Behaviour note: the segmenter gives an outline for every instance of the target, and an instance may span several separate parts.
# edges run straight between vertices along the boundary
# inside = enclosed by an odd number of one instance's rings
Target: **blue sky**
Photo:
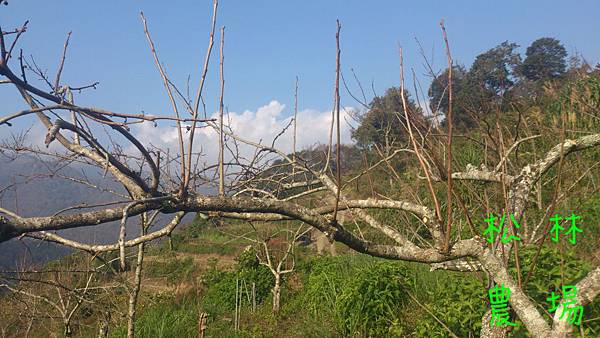
[[[275,100],[282,104],[280,116],[288,116],[292,113],[294,79],[297,74],[300,79],[299,105],[301,110],[325,111],[331,109],[335,62],[335,20],[340,19],[342,26],[342,68],[347,80],[351,79],[350,69],[354,68],[371,98],[371,82],[378,94],[399,82],[397,43],[404,47],[406,68],[413,68],[426,89],[428,79],[414,38],[420,39],[428,56],[434,55],[434,68],[442,68],[445,62],[439,25],[440,18],[445,20],[455,61],[469,66],[475,56],[505,40],[516,42],[524,49],[536,38],[548,36],[560,39],[570,53],[577,51],[593,64],[600,62],[600,46],[598,42],[600,1],[335,1],[241,1],[221,0],[217,26],[226,25],[225,53],[226,105],[231,112],[255,111]],[[77,86],[99,81],[99,88],[77,96],[76,103],[131,113],[143,111],[156,114],[170,114],[167,98],[150,54],[139,17],[140,10],[144,11],[160,57],[174,82],[185,90],[187,78],[191,74],[191,92],[195,92],[207,42],[212,1],[52,1],[12,0],[0,9],[0,24],[4,30],[13,29],[29,19],[29,30],[20,44],[26,55],[32,54],[53,79],[67,31],[73,31],[63,78],[66,83]],[[205,94],[209,111],[216,110],[218,102],[218,50],[216,48]],[[26,107],[13,88],[0,85],[0,114],[4,115]],[[344,94],[342,103],[347,106],[359,106]],[[0,136],[8,132],[3,125]]]

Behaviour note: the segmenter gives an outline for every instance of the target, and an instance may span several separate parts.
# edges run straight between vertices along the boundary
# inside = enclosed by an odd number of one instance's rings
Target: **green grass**
[[[229,255],[233,255],[240,250],[240,246],[227,245],[202,241],[198,242],[188,242],[176,244],[176,251],[181,252],[193,254],[215,254],[223,256]]]
[[[147,277],[167,277],[168,282],[173,283],[186,279],[195,271],[195,266],[192,257],[187,257],[182,259],[171,258],[166,261],[153,261],[147,263],[144,271]]]
[[[138,310],[138,316],[135,323],[136,337],[170,338],[197,337],[197,322],[198,314],[195,297],[188,296],[179,301],[160,303],[146,307],[141,306]],[[126,322],[110,333],[110,337],[125,337],[127,332]]]
[[[172,235],[171,243],[173,246],[173,250],[171,250],[169,241],[164,241],[159,245],[151,248],[148,252],[152,255],[163,255],[172,252],[179,252],[193,254],[214,254],[224,256],[237,254],[248,244],[243,241],[225,233],[214,226],[200,219],[195,221],[186,227]],[[235,224],[227,224],[227,231],[234,233],[238,230],[239,226]]]

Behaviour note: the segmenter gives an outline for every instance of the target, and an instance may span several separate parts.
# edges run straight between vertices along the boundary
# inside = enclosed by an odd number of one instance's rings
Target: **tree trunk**
[[[72,332],[71,327],[69,322],[68,321],[64,323],[65,328],[64,329],[64,334],[66,338],[68,338],[72,337]]]
[[[100,321],[99,328],[98,338],[107,338],[109,329],[108,321],[107,321],[103,319]]]
[[[137,265],[135,271],[134,284],[130,294],[128,305],[128,323],[127,338],[133,338],[135,329],[136,309],[139,294],[141,287],[141,282],[143,265],[144,253],[144,243],[140,243],[138,247]]]
[[[507,337],[507,327],[503,326],[498,326],[492,325],[491,321],[492,317],[491,314],[491,310],[487,310],[485,314],[482,318],[481,338],[502,338]]]
[[[281,288],[281,277],[278,273],[275,276],[275,284],[272,289],[273,301],[273,307],[272,309],[273,313],[278,313],[280,308]]]
[[[206,323],[208,316],[208,314],[204,312],[201,312],[199,315],[198,326],[198,330],[199,338],[204,338],[205,333],[206,329],[207,328]]]

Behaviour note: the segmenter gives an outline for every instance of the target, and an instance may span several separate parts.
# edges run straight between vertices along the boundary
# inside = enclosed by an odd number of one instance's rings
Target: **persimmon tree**
[[[228,125],[224,117],[224,28],[220,30],[220,107],[217,119],[205,118],[203,90],[216,34],[217,1],[215,0],[208,45],[195,97],[189,99],[171,80],[160,60],[145,18],[141,15],[142,23],[155,64],[173,111],[171,116],[123,113],[74,104],[73,95],[80,89],[60,81],[68,43],[53,81],[34,67],[27,67],[17,48],[19,38],[26,33],[26,25],[9,31],[0,30],[0,63],[1,87],[14,86],[27,108],[0,118],[0,128],[10,129],[14,120],[33,115],[46,130],[45,145],[58,144],[60,150],[4,145],[3,150],[18,154],[32,152],[63,162],[101,170],[120,183],[126,193],[116,195],[113,204],[73,206],[68,214],[26,217],[13,210],[0,207],[0,242],[22,237],[57,243],[95,255],[113,251],[119,253],[119,270],[125,270],[127,249],[137,248],[136,272],[130,294],[128,335],[133,337],[136,301],[139,290],[145,243],[171,234],[186,213],[199,213],[212,217],[260,222],[299,221],[322,232],[331,240],[342,243],[354,251],[377,257],[430,264],[432,270],[445,269],[476,273],[481,270],[489,277],[488,285],[501,284],[511,290],[510,305],[531,335],[536,337],[569,336],[573,328],[556,316],[549,322],[524,290],[526,281],[509,274],[509,256],[525,246],[540,245],[548,230],[543,223],[523,222],[526,211],[536,203],[531,199],[540,188],[539,182],[551,172],[557,182],[572,180],[563,173],[566,159],[579,152],[592,151],[600,145],[600,134],[587,131],[581,136],[569,138],[567,131],[558,129],[561,138],[551,135],[519,135],[514,126],[502,123],[500,119],[480,137],[452,134],[452,57],[446,40],[449,69],[445,126],[416,127],[409,111],[405,90],[404,70],[401,65],[400,110],[386,112],[404,128],[409,140],[380,156],[379,159],[351,172],[342,174],[340,144],[340,24],[337,28],[336,81],[328,149],[325,161],[319,165],[303,159],[296,151],[291,155],[276,148],[276,139],[285,135],[285,130],[269,143],[244,138]],[[154,123],[175,123],[178,137],[176,154],[164,149],[146,147],[130,130],[131,125],[148,121]],[[520,236],[521,242],[502,243],[499,235],[490,246],[476,224],[485,211],[491,212],[494,205],[503,213],[513,215],[522,227],[508,229],[508,233]],[[121,222],[113,244],[94,244],[65,238],[56,230],[95,227],[114,221]],[[392,194],[359,198],[350,188],[377,170],[395,179],[402,189]],[[577,283],[577,304],[586,306],[600,293],[600,267],[596,267]],[[220,150],[216,163],[201,163],[202,150],[194,142],[197,129],[210,128],[218,136],[219,144],[204,144]],[[452,155],[459,138],[480,149],[479,163],[466,163]],[[547,138],[554,139],[554,145],[526,156],[515,155],[519,148]],[[483,317],[482,337],[506,336],[506,328],[491,326],[489,310]],[[371,210],[385,210],[409,216],[402,225],[379,219]],[[391,162],[399,158],[414,164],[413,178],[398,173]],[[338,214],[345,209],[370,233],[364,233],[341,221]],[[549,213],[559,200],[567,198],[570,191],[558,189],[549,205],[537,205]],[[149,228],[156,214],[170,215],[172,219],[155,231]],[[138,218],[141,225],[139,234],[127,237],[127,221]],[[113,133],[111,138],[96,137],[97,126],[105,127]],[[31,71],[42,78],[45,88],[32,82],[27,76]],[[241,146],[254,148],[253,157],[247,158],[239,152]],[[207,185],[215,188],[213,194],[204,192]],[[490,203],[487,195],[492,195],[500,202]],[[288,170],[272,170],[276,160],[277,165]],[[329,194],[332,198],[309,198]],[[136,151],[121,151],[126,145]]]

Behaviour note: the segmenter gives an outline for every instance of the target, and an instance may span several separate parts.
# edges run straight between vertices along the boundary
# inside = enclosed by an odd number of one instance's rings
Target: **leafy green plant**
[[[549,309],[550,305],[546,299],[553,292],[561,294],[561,289],[563,285],[574,285],[586,275],[590,270],[590,265],[576,255],[574,251],[565,249],[561,252],[559,249],[549,244],[541,249],[536,265],[535,270],[532,274],[526,288],[526,293],[545,309]],[[533,265],[533,261],[537,251],[537,247],[520,248],[521,270],[523,278],[527,275]],[[599,309],[589,305],[584,308],[584,314],[585,318],[591,318],[598,317]],[[514,334],[526,334],[522,324],[514,330]],[[516,268],[513,263],[510,272],[516,277]],[[546,315],[546,319],[550,322],[551,318]],[[593,330],[592,325],[588,329]]]
[[[399,320],[402,307],[407,301],[407,297],[404,287],[406,283],[406,268],[401,264],[377,260],[361,256],[346,256],[342,257],[325,257],[312,260],[306,271],[308,275],[305,286],[307,305],[310,310],[324,318],[331,317],[339,333],[348,336],[387,336],[400,334],[404,329]]]
[[[481,319],[484,313],[485,307],[485,298],[486,294],[484,285],[474,277],[469,275],[444,271],[436,272],[440,277],[434,287],[426,292],[429,299],[428,307],[438,319],[442,321],[455,334],[461,337],[466,337],[470,335],[477,335],[481,328]],[[424,314],[421,320],[419,320],[413,333],[417,336],[442,337],[448,337],[448,331],[428,314]]]
[[[573,285],[587,274],[590,268],[588,263],[580,259],[571,251],[565,250],[561,253],[558,248],[553,247],[549,244],[541,249],[536,265],[526,289],[526,293],[545,306],[548,305],[545,300],[551,292],[560,292],[562,285]],[[522,278],[524,279],[531,269],[535,255],[537,251],[537,247],[520,248],[520,265]],[[511,259],[511,267],[510,271],[516,279],[516,266]]]
[[[215,264],[209,267],[203,276],[202,282],[206,289],[203,301],[204,305],[213,312],[221,312],[233,309],[235,305],[236,285],[236,280],[240,282],[244,280],[245,286],[249,289],[255,282],[256,298],[257,303],[261,303],[270,295],[270,291],[274,284],[274,280],[270,271],[264,266],[259,264],[258,260],[252,251],[250,250],[242,253],[237,259],[237,263],[233,271],[225,271],[217,268]]]
[[[397,318],[402,307],[406,302],[408,297],[404,289],[404,269],[398,265],[386,262],[378,262],[369,266],[363,267],[355,279],[350,279],[343,289],[337,305],[337,309],[343,318],[341,331],[348,335],[387,336],[391,327],[398,331],[399,325]]]

